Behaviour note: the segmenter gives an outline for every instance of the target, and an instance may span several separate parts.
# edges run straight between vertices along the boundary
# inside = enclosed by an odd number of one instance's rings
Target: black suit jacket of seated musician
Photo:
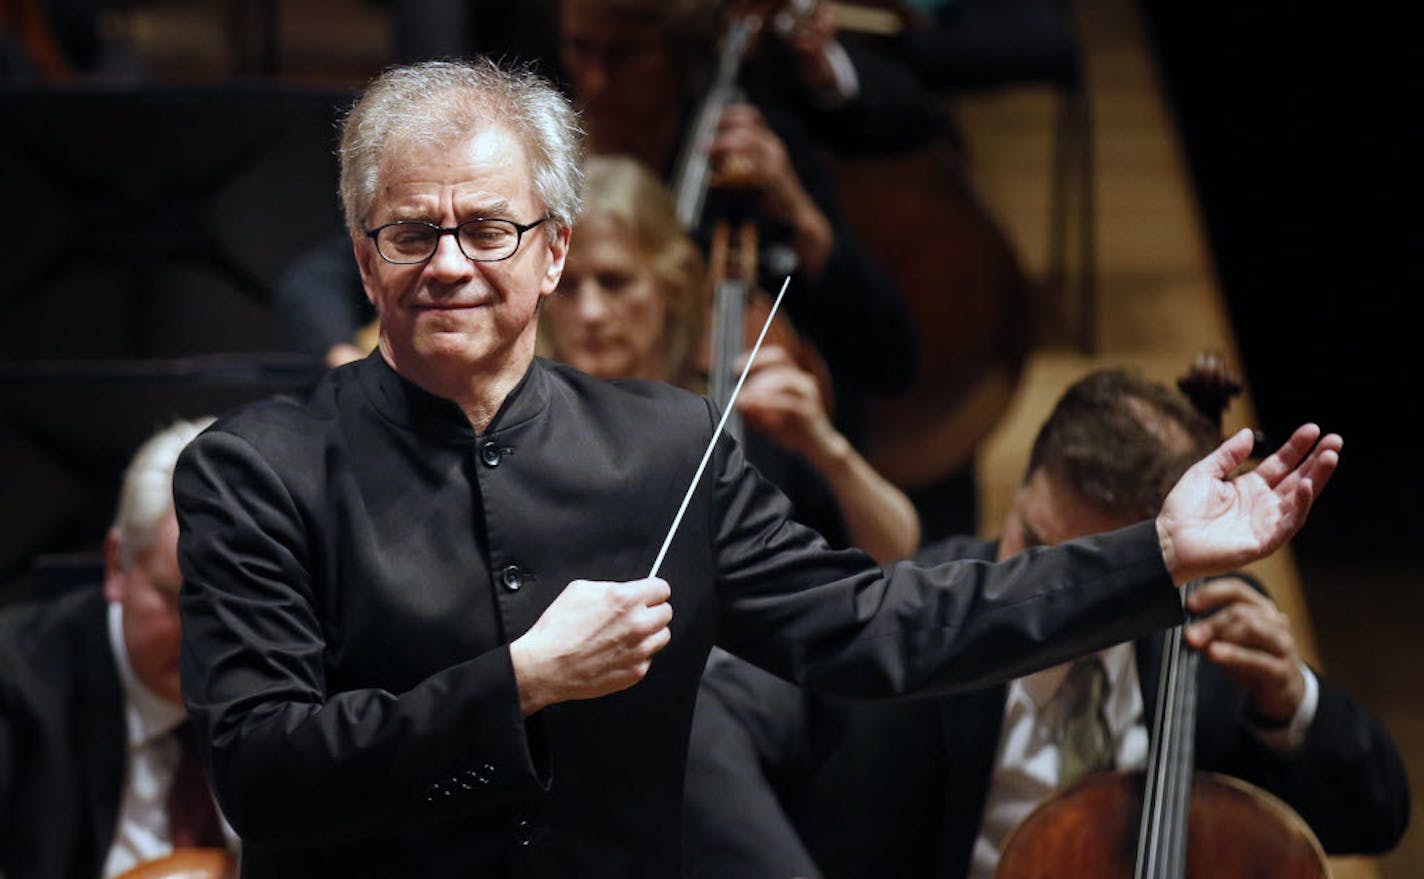
[[[694,720],[687,793],[686,875],[695,879],[747,879],[770,876],[799,876],[811,879],[868,879],[890,876],[960,879],[968,875],[997,756],[1006,696],[1006,683],[925,700],[868,703],[823,696],[797,687],[742,662],[730,660],[715,665],[704,679]],[[1253,732],[1243,691],[1214,662],[1199,663],[1195,767],[1240,778],[1278,796],[1302,816],[1330,854],[1379,853],[1396,846],[1408,825],[1410,797],[1402,762],[1390,735],[1364,709],[1322,675],[1315,719],[1299,751],[1274,751]],[[922,562],[996,558],[997,544],[960,536],[935,543],[920,553]],[[1154,635],[1135,642],[1136,666],[1145,706],[1155,705],[1163,640]]]

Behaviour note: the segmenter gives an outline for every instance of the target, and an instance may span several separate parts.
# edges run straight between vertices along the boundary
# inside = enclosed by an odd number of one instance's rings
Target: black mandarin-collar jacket
[[[187,447],[174,476],[183,574],[183,686],[225,813],[243,837],[244,876],[425,876],[673,877],[679,873],[682,772],[697,681],[714,643],[781,676],[841,695],[880,697],[973,685],[1024,673],[1180,620],[1180,597],[1167,578],[1152,523],[994,565],[966,561],[928,570],[905,565],[882,569],[856,551],[831,551],[816,534],[788,520],[786,501],[748,466],[734,442],[720,441],[660,573],[672,586],[672,638],[641,683],[605,698],[562,703],[522,719],[508,649],[571,579],[626,580],[645,576],[716,424],[709,402],[661,384],[603,382],[537,359],[483,435],[476,435],[457,407],[404,381],[377,355],[329,373],[305,399],[274,399],[230,413]]]

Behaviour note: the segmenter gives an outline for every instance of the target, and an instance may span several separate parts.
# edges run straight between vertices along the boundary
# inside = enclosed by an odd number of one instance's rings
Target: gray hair
[[[353,234],[361,234],[376,191],[382,159],[391,143],[443,145],[492,125],[505,125],[520,139],[529,154],[529,170],[537,196],[555,225],[570,229],[578,215],[581,200],[584,139],[576,113],[561,91],[527,67],[505,68],[486,58],[467,61],[434,61],[390,68],[377,77],[347,114],[342,126],[340,190],[346,221]]]
[[[173,505],[172,484],[173,472],[180,453],[192,439],[215,420],[210,415],[195,419],[175,421],[146,440],[132,458],[124,474],[116,515],[112,526],[116,535],[120,565],[127,569],[138,556],[152,546],[158,525]]]

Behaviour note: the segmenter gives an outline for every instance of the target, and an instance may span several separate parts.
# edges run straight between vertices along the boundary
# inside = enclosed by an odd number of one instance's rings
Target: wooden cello
[[[215,848],[180,848],[166,856],[143,862],[120,874],[116,879],[233,879],[236,874],[236,864],[230,853],[223,849]]]
[[[1301,817],[1279,798],[1243,780],[1194,769],[1197,671],[1201,655],[1185,643],[1182,625],[1163,634],[1163,651],[1147,769],[1139,772],[1110,771],[1089,775],[1040,804],[1006,839],[995,879],[1046,879],[1050,877],[1093,877],[1097,879],[1318,879],[1331,875],[1320,841]],[[1216,354],[1200,355],[1191,373],[1178,384],[1203,409],[1203,400],[1221,399],[1210,411],[1220,413],[1226,398],[1240,391],[1240,384],[1224,370]]]

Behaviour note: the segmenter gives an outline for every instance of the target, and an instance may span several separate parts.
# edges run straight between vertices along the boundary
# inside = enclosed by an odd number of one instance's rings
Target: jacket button
[[[497,467],[501,462],[503,455],[503,450],[496,442],[487,442],[480,448],[480,455],[481,459],[485,465],[491,468]]]
[[[514,840],[517,845],[523,847],[527,847],[533,842],[534,836],[534,831],[528,821],[520,820],[516,826],[514,832]]]
[[[494,769],[492,765],[487,763],[477,768],[470,769],[466,769],[463,773],[464,782],[467,786],[475,783],[482,785],[488,785],[492,780]]]
[[[511,565],[502,570],[500,574],[501,580],[506,589],[510,591],[516,591],[520,589],[523,581],[522,572],[517,566]]]

